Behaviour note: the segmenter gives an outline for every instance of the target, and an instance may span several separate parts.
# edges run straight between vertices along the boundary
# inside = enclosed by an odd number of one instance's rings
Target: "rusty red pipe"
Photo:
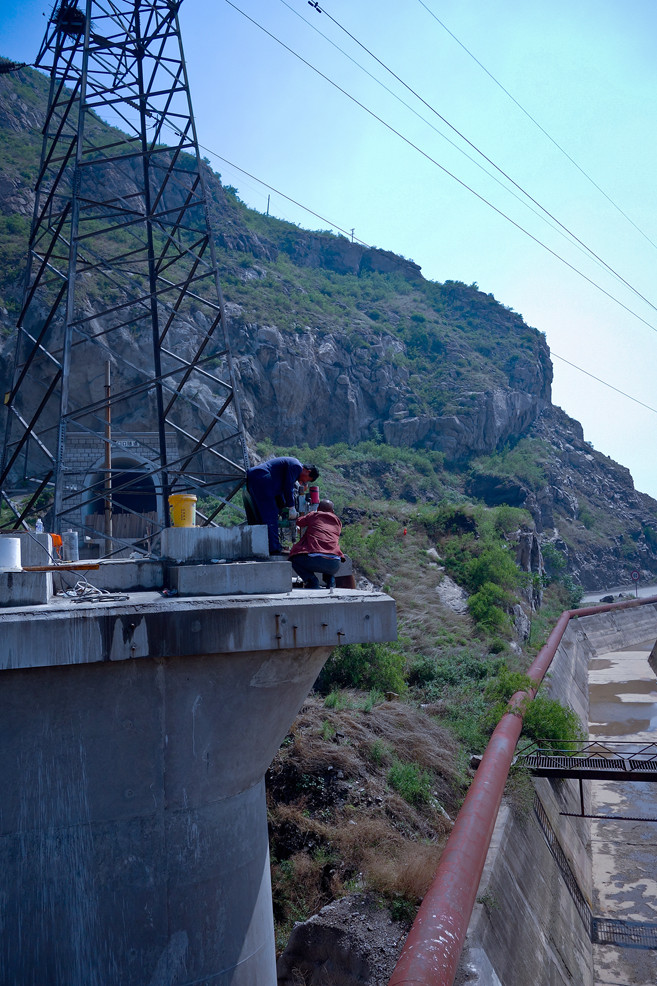
[[[533,698],[551,663],[571,618],[593,615],[612,610],[656,603],[657,597],[572,610],[563,613],[527,673],[535,684],[535,688],[515,694],[510,701],[509,708],[493,732],[442,855],[433,881],[421,905],[388,986],[452,986],[464,942],[508,774],[522,727],[522,703],[528,697]]]

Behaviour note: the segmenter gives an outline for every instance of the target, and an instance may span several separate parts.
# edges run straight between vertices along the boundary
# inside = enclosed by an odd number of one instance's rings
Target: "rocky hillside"
[[[241,387],[244,418],[252,447],[265,440],[280,448],[374,442],[443,458],[443,480],[431,497],[453,496],[528,508],[554,568],[564,567],[588,589],[627,582],[634,567],[648,576],[657,576],[657,502],[635,491],[629,472],[586,444],[580,426],[551,404],[552,363],[544,335],[474,285],[425,281],[418,265],[387,251],[367,248],[329,232],[311,232],[248,209],[208,166],[207,176],[232,348]],[[46,79],[38,73],[27,69],[0,76],[0,332],[3,342],[0,371],[5,390],[11,369],[14,327],[21,300],[23,267],[40,151],[40,126],[45,109]]]

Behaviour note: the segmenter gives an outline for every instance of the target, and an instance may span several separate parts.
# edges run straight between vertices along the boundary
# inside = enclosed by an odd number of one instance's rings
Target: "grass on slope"
[[[321,464],[322,494],[331,494],[344,521],[342,544],[355,563],[358,575],[395,596],[399,636],[396,642],[347,646],[334,650],[267,776],[277,942],[282,948],[293,922],[307,917],[335,897],[354,890],[374,891],[395,916],[409,918],[422,898],[471,777],[470,753],[481,752],[512,691],[523,686],[523,674],[560,612],[573,603],[566,587],[557,580],[544,587],[544,606],[533,614],[526,600],[529,579],[515,567],[515,529],[529,518],[524,512],[504,506],[490,509],[471,503],[448,487],[440,459],[383,447],[378,469],[374,447],[342,448],[327,450],[284,450]],[[436,589],[446,577],[469,589],[471,606],[460,614],[442,604]],[[545,698],[533,733],[576,727],[556,704]],[[425,488],[435,502],[416,505],[380,494],[406,485]],[[510,614],[512,605],[522,606],[531,619],[530,641],[517,638]],[[531,802],[524,779],[512,778],[512,801],[524,811]],[[473,610],[471,603],[487,585],[487,606]]]

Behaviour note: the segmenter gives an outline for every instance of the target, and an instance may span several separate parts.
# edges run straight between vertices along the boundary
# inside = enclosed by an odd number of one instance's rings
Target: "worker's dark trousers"
[[[339,556],[314,553],[306,554],[300,553],[290,558],[294,571],[302,578],[306,587],[315,589],[320,588],[319,581],[315,573],[321,573],[326,587],[332,584],[333,577],[340,568],[341,560]]]
[[[268,529],[269,549],[270,553],[282,551],[279,536],[278,508],[274,498],[271,493],[270,486],[267,482],[260,483],[256,480],[250,479],[247,487],[250,495],[260,516],[262,524],[266,524]]]

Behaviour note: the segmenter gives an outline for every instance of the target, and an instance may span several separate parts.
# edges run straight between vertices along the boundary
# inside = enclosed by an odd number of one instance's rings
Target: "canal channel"
[[[592,902],[593,915],[627,922],[632,943],[625,947],[594,945],[595,986],[656,986],[657,977],[657,783],[590,780],[591,814],[607,817],[591,821],[594,898]],[[657,680],[648,660],[655,641],[651,641],[593,659],[589,666],[590,738],[604,742],[635,741],[638,748],[657,740]],[[630,934],[635,924],[637,936]]]

